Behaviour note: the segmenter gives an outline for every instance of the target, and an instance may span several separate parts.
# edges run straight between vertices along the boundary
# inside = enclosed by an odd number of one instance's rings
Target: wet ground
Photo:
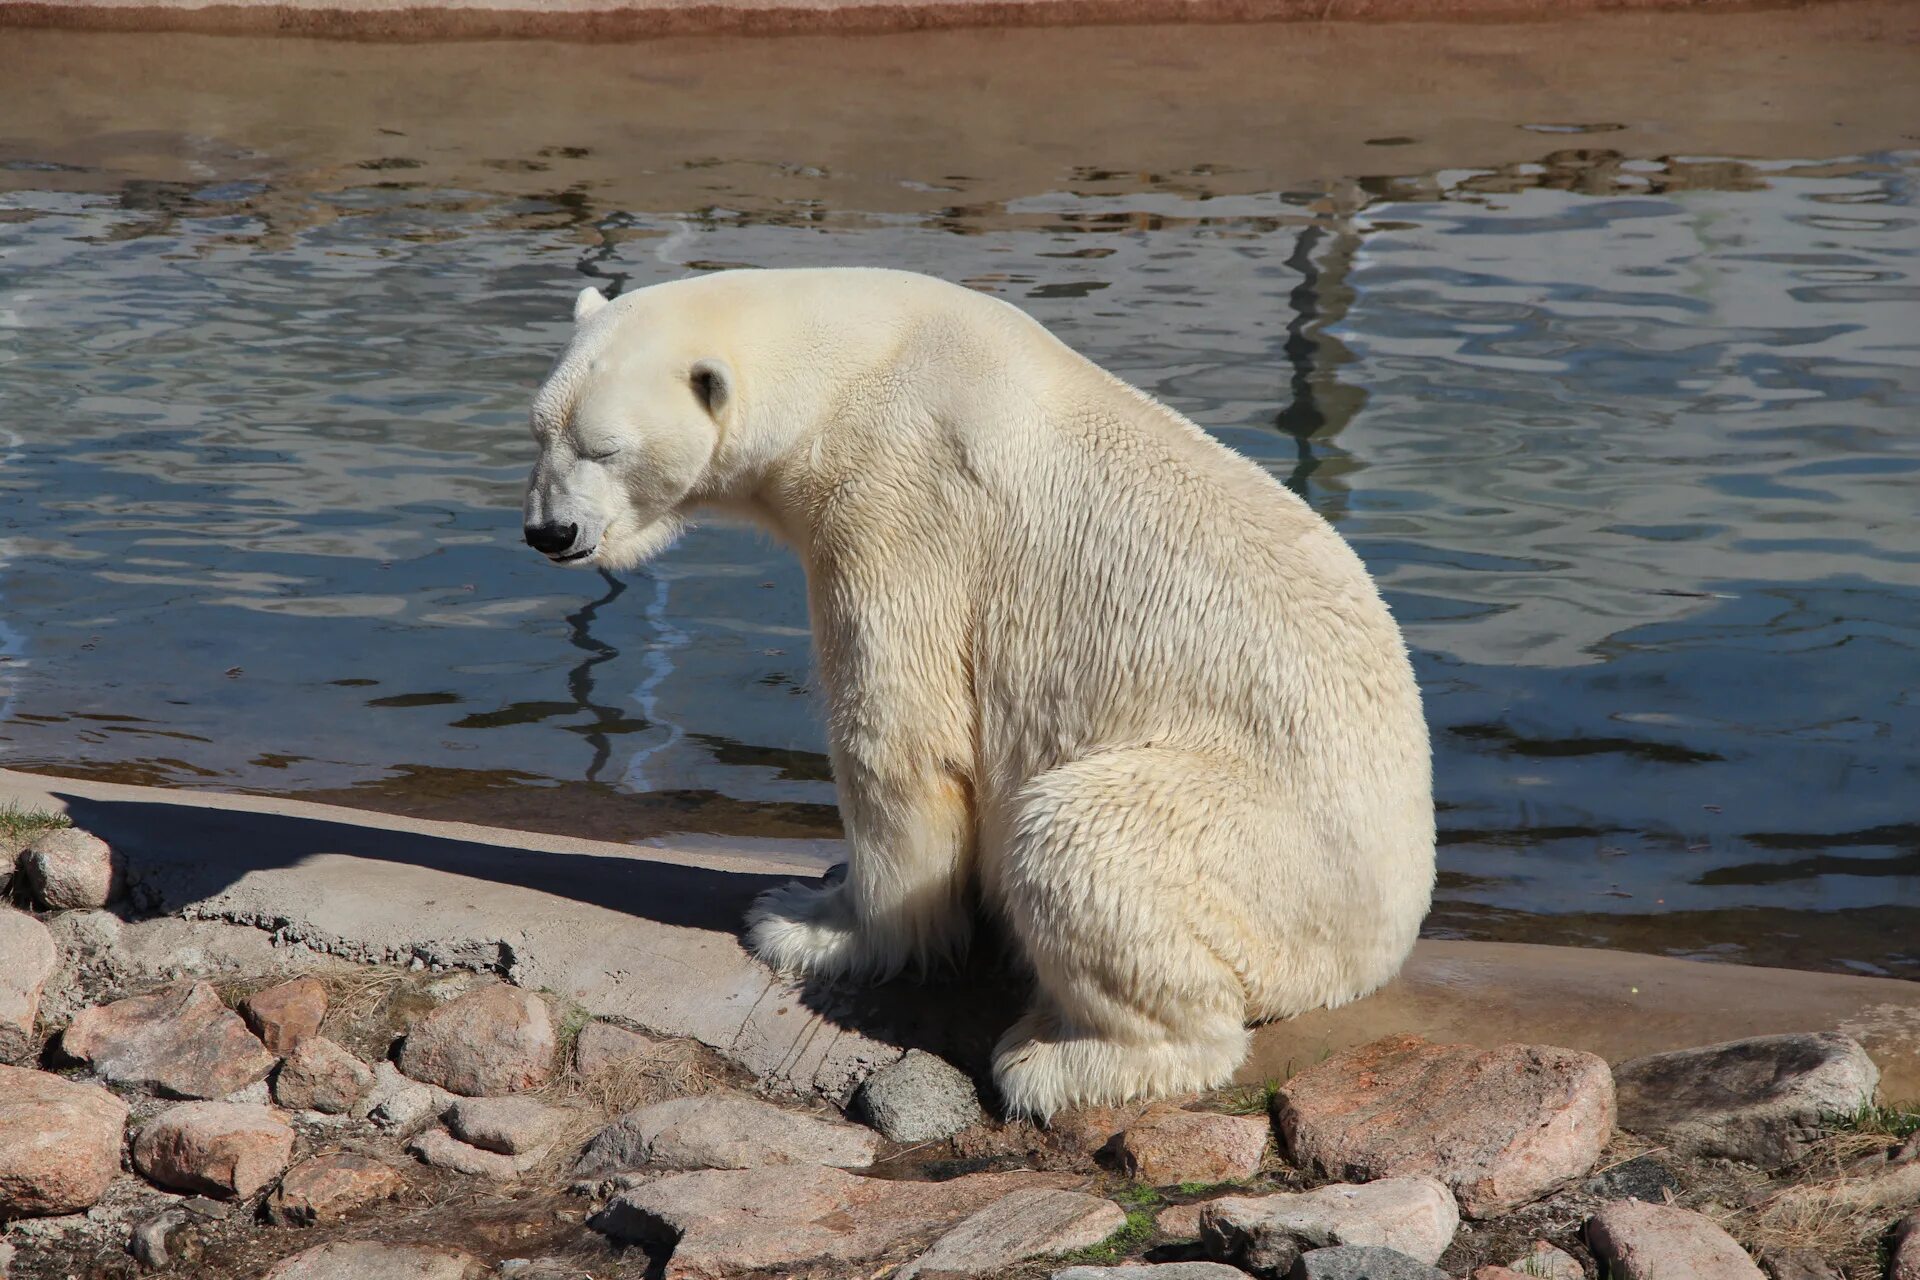
[[[705,527],[650,570],[614,579],[556,571],[517,543],[526,399],[564,335],[568,297],[584,281],[622,290],[716,265],[885,264],[929,271],[1000,294],[1272,469],[1340,527],[1382,582],[1415,650],[1436,739],[1443,871],[1435,934],[1591,944],[1813,968],[1920,976],[1920,527],[1913,522],[1920,341],[1913,22],[1903,6],[1840,5],[1776,15],[1615,18],[1519,27],[1282,27],[953,33],[864,39],[406,46],[0,31],[19,91],[0,112],[0,749],[9,765],[133,782],[277,793],[609,838],[832,835],[836,830],[796,566],[751,532]]]

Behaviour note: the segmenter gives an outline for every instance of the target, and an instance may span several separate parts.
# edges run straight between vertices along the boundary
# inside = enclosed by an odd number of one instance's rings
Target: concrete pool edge
[[[707,1043],[773,1086],[844,1102],[863,1076],[914,1046],[948,1054],[975,1068],[1008,1012],[1009,984],[990,966],[931,988],[900,981],[876,992],[808,989],[775,977],[741,951],[734,928],[747,901],[770,883],[819,871],[817,849],[646,848],[399,817],[286,800],[96,783],[0,770],[0,802],[63,812],[111,842],[124,858],[131,899],[143,912],[269,930],[274,942],[365,961],[420,961],[498,971],[526,988],[550,990],[604,1016]],[[1397,1031],[1484,1045],[1520,1040],[1588,1050],[1614,1061],[1648,1052],[1774,1032],[1837,1029],[1859,1037],[1881,1066],[1886,1099],[1920,1099],[1920,982],[1724,965],[1619,952],[1501,943],[1426,940],[1393,985],[1358,1003],[1259,1028],[1244,1080],[1282,1077],[1339,1049]]]
[[[1541,20],[1604,12],[1733,12],[1802,7],[1810,0],[1426,0],[704,0],[489,0],[416,3],[406,0],[246,0],[204,4],[194,0],[0,0],[0,26],[289,36],[390,41],[496,39],[625,39],[695,35],[863,34],[961,28],[1193,23],[1471,21]]]

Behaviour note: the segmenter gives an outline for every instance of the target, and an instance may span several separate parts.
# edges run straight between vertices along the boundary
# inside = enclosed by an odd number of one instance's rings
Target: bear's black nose
[[[525,540],[534,549],[548,556],[560,555],[571,549],[578,532],[578,526],[572,523],[562,526],[557,524],[527,525],[524,529]]]

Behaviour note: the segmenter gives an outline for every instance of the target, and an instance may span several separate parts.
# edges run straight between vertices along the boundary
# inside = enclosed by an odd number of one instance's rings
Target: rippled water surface
[[[1384,138],[1377,170],[1300,190],[1248,192],[1220,182],[1201,153],[1183,173],[1114,173],[1070,162],[1023,196],[975,198],[986,177],[925,168],[896,176],[920,211],[861,208],[832,169],[734,164],[689,141],[685,165],[711,170],[708,199],[673,213],[597,208],[566,188],[564,151],[526,160],[557,167],[551,196],[414,183],[400,141],[345,179],[307,185],[228,153],[209,181],[69,182],[73,157],[15,146],[0,153],[0,703],[7,763],[172,786],[316,793],[366,805],[636,838],[686,831],[805,837],[836,832],[799,572],[787,555],[750,531],[704,526],[651,569],[614,578],[554,570],[517,541],[527,398],[564,335],[568,297],[586,278],[624,290],[719,265],[888,264],[931,272],[1003,296],[1269,468],[1337,525],[1380,579],[1416,653],[1437,751],[1443,878],[1433,932],[1609,944],[1920,976],[1920,242],[1914,202],[1920,151],[1750,159],[1636,156],[1616,135],[1544,127],[1534,163],[1401,173]]]

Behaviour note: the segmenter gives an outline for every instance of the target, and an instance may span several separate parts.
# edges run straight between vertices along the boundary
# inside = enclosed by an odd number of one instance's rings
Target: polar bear
[[[840,885],[792,884],[761,896],[748,916],[747,945],[773,968],[800,975],[877,979],[954,956],[967,941],[976,901],[1000,916],[1035,980],[1032,1002],[994,1049],[994,1077],[1008,1110],[1043,1118],[1066,1106],[1198,1090],[1225,1083],[1248,1051],[1248,1023],[1354,1000],[1387,981],[1407,956],[1430,901],[1436,860],[1429,741],[1404,641],[1360,560],[1327,523],[1262,469],[1078,354],[1013,305],[926,276],[881,269],[736,270],[656,285],[610,302],[589,288],[576,301],[574,335],[534,400],[530,423],[540,451],[525,493],[526,541],[557,563],[623,568],[661,551],[699,508],[745,515],[783,540],[803,562],[850,866]]]

